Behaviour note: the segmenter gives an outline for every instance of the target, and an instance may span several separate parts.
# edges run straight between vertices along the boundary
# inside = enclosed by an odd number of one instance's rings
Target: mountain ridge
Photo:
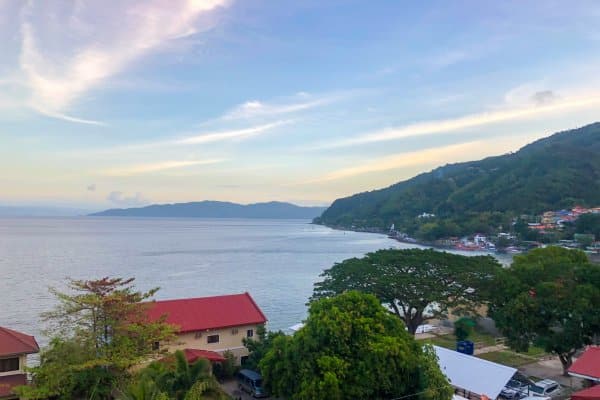
[[[206,200],[195,202],[160,204],[155,204],[143,207],[123,208],[110,209],[87,215],[97,217],[113,216],[128,217],[151,217],[174,218],[237,218],[292,219],[311,219],[321,214],[326,207],[307,207],[295,205],[291,203],[275,201],[249,204],[245,205],[231,202]]]
[[[392,224],[409,233],[416,233],[424,223],[416,217],[424,212],[436,215],[429,221],[448,225],[440,230],[450,236],[475,232],[490,232],[492,226],[506,226],[512,218],[520,214],[535,214],[546,210],[563,208],[579,204],[593,206],[600,205],[600,121],[583,127],[557,133],[529,144],[514,152],[473,161],[445,165],[382,189],[364,192],[336,200],[313,222],[341,228],[372,228],[385,229]],[[444,237],[441,233],[432,237]]]

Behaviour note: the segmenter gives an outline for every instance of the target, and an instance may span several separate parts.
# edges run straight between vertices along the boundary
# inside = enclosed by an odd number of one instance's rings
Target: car
[[[503,398],[510,400],[519,400],[524,398],[528,396],[528,383],[512,378],[506,385],[502,390],[500,394]]]
[[[256,398],[268,397],[268,392],[267,394],[262,385],[262,376],[258,372],[246,369],[242,369],[237,373],[238,382],[238,386],[241,391],[244,391]]]
[[[562,390],[560,384],[557,382],[549,379],[545,379],[532,384],[534,385],[529,385],[529,392],[530,396],[538,397],[553,397],[559,394]]]

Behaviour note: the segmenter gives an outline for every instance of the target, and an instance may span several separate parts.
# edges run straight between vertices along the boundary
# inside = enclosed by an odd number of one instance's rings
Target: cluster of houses
[[[564,228],[564,224],[572,223],[578,219],[582,214],[592,213],[596,214],[600,213],[600,207],[588,208],[577,206],[569,210],[566,209],[554,211],[548,211],[544,212],[538,222],[533,222],[528,224],[529,229],[537,230],[542,232],[549,231],[560,230]]]

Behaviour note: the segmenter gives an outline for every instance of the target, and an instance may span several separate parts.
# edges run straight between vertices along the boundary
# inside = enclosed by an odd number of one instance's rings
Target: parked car
[[[257,372],[251,370],[245,369],[241,369],[237,375],[239,389],[248,393],[256,398],[269,397],[262,386],[262,379],[261,375]]]
[[[544,379],[533,384],[529,386],[529,395],[536,397],[553,397],[559,394],[562,390],[560,384],[555,381],[548,379]]]
[[[515,379],[511,379],[507,384],[502,390],[500,394],[504,398],[510,400],[519,400],[524,398],[528,396],[528,390],[529,384],[525,382]]]

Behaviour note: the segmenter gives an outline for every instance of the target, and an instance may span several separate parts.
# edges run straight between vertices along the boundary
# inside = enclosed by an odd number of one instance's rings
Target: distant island
[[[175,218],[250,218],[273,219],[312,219],[320,215],[327,207],[305,207],[283,202],[267,202],[244,205],[230,202],[212,201],[152,205],[138,208],[112,209],[88,215],[98,217],[152,217]]]

